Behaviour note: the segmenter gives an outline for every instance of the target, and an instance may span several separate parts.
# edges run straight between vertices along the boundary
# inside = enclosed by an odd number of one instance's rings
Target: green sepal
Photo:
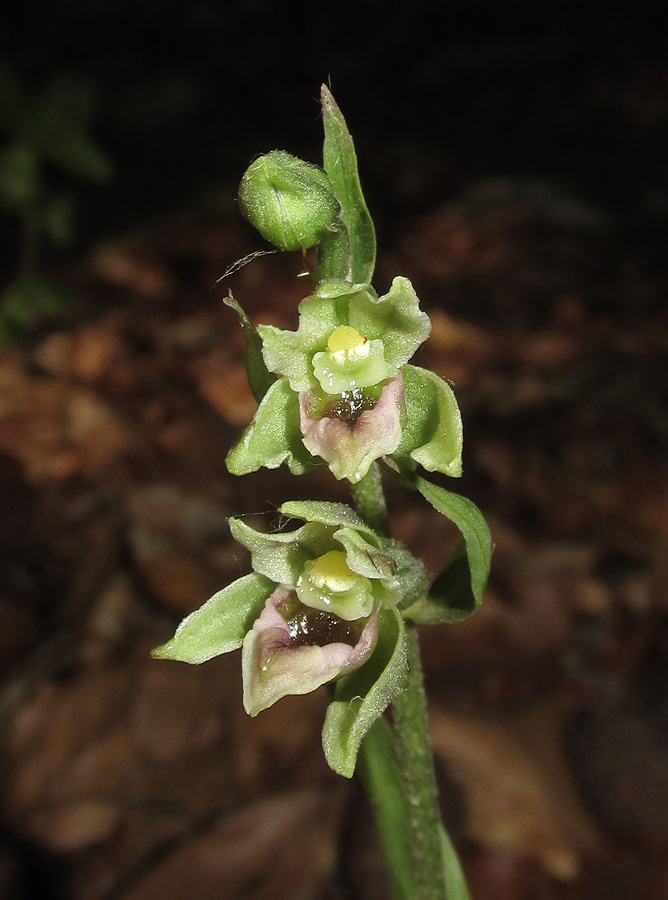
[[[231,474],[244,475],[258,470],[262,467],[273,469],[286,462],[292,474],[300,475],[312,470],[318,463],[307,451],[301,439],[298,398],[289,385],[287,379],[278,379],[269,389],[260,404],[252,421],[227,456],[226,465]]]
[[[262,353],[262,341],[257,330],[245,312],[230,291],[228,295],[223,301],[226,305],[235,311],[243,330],[246,344],[245,353],[245,364],[248,383],[255,399],[259,404],[277,377],[267,369]]]
[[[428,596],[422,598],[403,611],[403,616],[421,624],[439,624],[459,621],[471,615],[480,605],[489,574],[493,547],[489,529],[482,514],[475,504],[466,498],[448,491],[418,476],[414,481],[414,486],[436,510],[453,522],[462,533],[463,539],[445,568],[432,585]]]
[[[251,562],[253,569],[278,583],[294,589],[306,563],[322,555],[332,549],[332,536],[334,529],[318,523],[310,522],[294,531],[288,532],[266,533],[257,531],[238,519],[232,518],[229,522],[233,537],[251,552]]]
[[[333,770],[344,777],[350,778],[353,774],[361,741],[367,732],[405,685],[407,674],[407,654],[404,624],[400,614],[395,609],[380,609],[378,643],[371,658],[361,668],[337,681],[333,700],[328,707],[322,734],[323,750],[328,763]]]
[[[463,433],[461,415],[454,393],[448,384],[431,371],[409,365],[402,368],[406,414],[406,421],[403,429],[401,442],[394,456],[396,462],[401,468],[402,462],[412,468],[406,457],[431,472],[437,471],[452,477],[460,477],[462,472],[462,455]]]
[[[186,617],[179,625],[172,639],[152,651],[152,656],[163,659],[177,660],[193,664],[199,664],[219,655],[238,649],[276,586],[272,581],[258,573],[252,573],[239,579],[216,593],[197,610]]]
[[[300,519],[309,522],[315,522],[334,527],[350,527],[370,537],[375,537],[375,533],[354,510],[345,504],[326,501],[306,501],[286,501],[280,508],[280,512],[287,517]]]
[[[352,282],[370,283],[375,268],[376,242],[374,226],[362,193],[354,144],[344,118],[328,88],[324,84],[321,89],[321,99],[324,129],[323,166],[341,207],[341,216],[346,231],[321,243],[316,281],[336,277]]]

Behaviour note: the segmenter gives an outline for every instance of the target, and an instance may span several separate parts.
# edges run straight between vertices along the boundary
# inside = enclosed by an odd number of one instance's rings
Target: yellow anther
[[[333,550],[316,559],[311,566],[309,574],[310,579],[317,587],[336,592],[347,591],[358,577],[347,565],[345,552]]]
[[[362,346],[367,342],[367,338],[362,336],[354,327],[343,325],[337,328],[330,336],[328,341],[327,348],[328,352],[332,354],[343,352],[349,352]]]

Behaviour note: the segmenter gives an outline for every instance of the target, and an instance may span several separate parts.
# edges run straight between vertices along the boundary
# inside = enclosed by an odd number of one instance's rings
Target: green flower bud
[[[283,151],[272,151],[254,161],[244,174],[239,191],[239,201],[243,214],[262,235],[266,239],[281,249],[288,251],[311,248],[318,245],[327,232],[335,230],[339,221],[340,205],[334,193],[328,177],[323,170]]]

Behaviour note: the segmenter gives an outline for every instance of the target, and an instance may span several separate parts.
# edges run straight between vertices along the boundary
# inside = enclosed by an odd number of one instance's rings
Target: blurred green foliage
[[[0,340],[10,340],[62,310],[69,304],[67,292],[40,276],[40,253],[45,238],[62,247],[71,241],[73,233],[73,201],[72,184],[78,182],[99,183],[108,180],[112,174],[109,162],[92,137],[90,131],[94,108],[92,87],[70,73],[55,73],[37,88],[28,88],[15,68],[8,63],[0,63],[0,215],[14,217],[18,226],[17,257],[14,277],[0,296]]]

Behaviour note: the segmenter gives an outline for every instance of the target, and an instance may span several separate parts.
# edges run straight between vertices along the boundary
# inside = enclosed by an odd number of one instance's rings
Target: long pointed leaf
[[[473,613],[480,604],[490,571],[492,547],[491,535],[484,518],[474,503],[466,498],[448,491],[418,476],[413,484],[435,509],[455,524],[462,533],[463,539],[446,567],[433,583],[428,596],[416,602],[404,612],[405,617],[424,624],[435,624],[459,621]]]
[[[345,121],[329,89],[324,84],[321,89],[321,97],[325,137],[323,151],[323,166],[329,178],[342,210],[342,218],[349,242],[349,252],[348,271],[337,275],[329,274],[328,278],[339,277],[354,283],[370,283],[375,266],[376,242],[374,226],[364,199],[360,183],[356,155],[353,142]]]

